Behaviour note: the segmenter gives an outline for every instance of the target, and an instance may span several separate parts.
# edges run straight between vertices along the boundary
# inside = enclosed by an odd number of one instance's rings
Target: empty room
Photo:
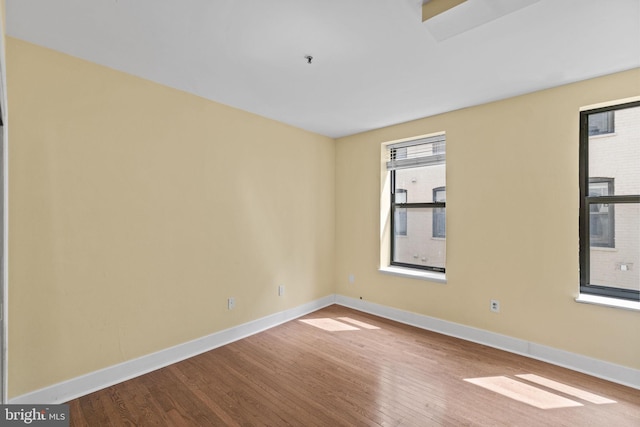
[[[640,426],[640,0],[0,0],[0,103],[2,196],[0,425],[143,426],[390,426]]]

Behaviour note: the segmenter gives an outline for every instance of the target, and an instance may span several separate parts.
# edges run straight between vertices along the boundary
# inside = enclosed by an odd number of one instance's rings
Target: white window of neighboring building
[[[394,266],[428,270],[441,273],[445,272],[446,253],[445,234],[446,202],[445,198],[446,152],[446,141],[444,133],[433,136],[425,137],[393,143],[386,145],[386,167],[390,184],[389,211],[390,229],[394,231],[389,238],[389,265]]]
[[[585,294],[640,302],[640,101],[581,111],[580,117],[580,293]]]
[[[590,245],[593,247],[604,247],[615,248],[615,208],[613,204],[603,203],[592,203],[589,208],[589,219]],[[613,188],[614,182],[614,178],[589,178],[589,188],[588,192],[590,197],[604,197],[615,194]]]
[[[608,134],[615,132],[615,115],[614,111],[604,111],[599,113],[594,113],[589,116],[588,125],[588,132],[589,136],[601,135]]]
[[[434,208],[433,215],[432,236],[438,238],[446,238],[446,221],[445,208]],[[446,190],[444,186],[443,187],[433,188],[433,202],[446,202]]]
[[[395,235],[400,236],[407,236],[407,215],[406,208],[397,207],[394,211],[394,225]],[[398,205],[407,203],[407,193],[406,189],[397,188],[395,191],[395,203]]]

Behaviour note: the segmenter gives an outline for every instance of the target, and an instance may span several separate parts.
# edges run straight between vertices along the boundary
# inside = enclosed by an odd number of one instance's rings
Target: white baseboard
[[[339,295],[330,295],[323,298],[185,343],[56,384],[10,399],[8,404],[59,404],[136,377],[252,335],[320,309],[335,303],[347,307],[410,325],[518,354],[584,373],[634,388],[640,389],[640,371],[608,362],[503,335],[370,302]]]
[[[9,399],[8,404],[59,404],[136,377],[197,355],[252,335],[312,312],[335,303],[335,294],[323,298],[231,328],[182,344],[87,374],[19,396]]]
[[[344,296],[336,295],[334,300],[337,304],[420,328],[436,332],[510,352],[546,362],[637,389],[640,389],[640,370],[635,369],[543,345],[451,322],[374,303]]]

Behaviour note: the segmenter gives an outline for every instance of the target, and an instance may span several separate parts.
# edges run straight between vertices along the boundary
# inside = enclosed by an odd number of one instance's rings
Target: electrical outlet
[[[492,299],[491,301],[490,299],[490,310],[497,313],[500,312],[500,302],[497,300]]]
[[[283,285],[279,285],[278,288],[278,296],[283,296],[285,292],[285,286]]]
[[[234,297],[230,297],[229,299],[228,297],[228,309],[231,310],[235,308],[235,299]]]
[[[355,282],[355,278],[354,274],[349,274],[348,279],[349,283],[352,284]]]

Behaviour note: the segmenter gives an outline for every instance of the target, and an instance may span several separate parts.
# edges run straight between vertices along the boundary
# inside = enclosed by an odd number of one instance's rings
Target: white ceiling
[[[420,14],[422,0],[15,0],[6,0],[8,35],[324,135],[338,137],[640,66],[640,0],[471,0],[422,24]],[[511,11],[512,2],[520,3],[519,10]],[[307,64],[305,55],[313,55],[313,64]]]

